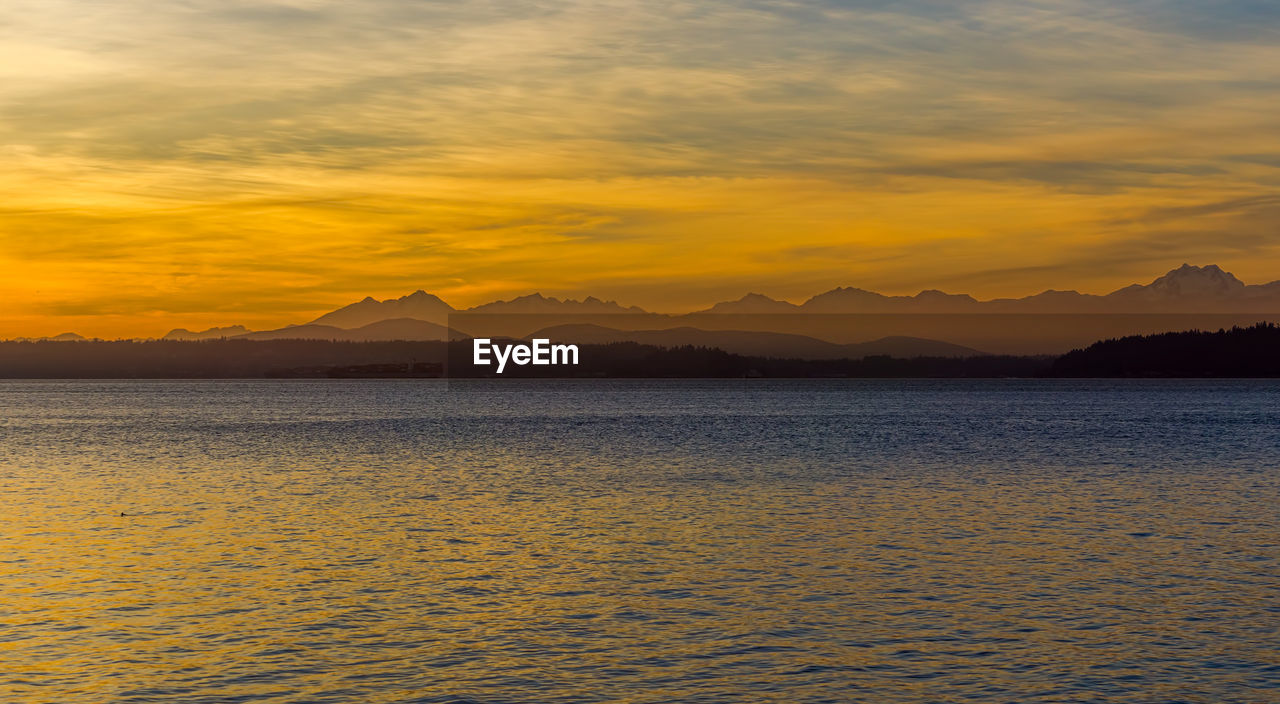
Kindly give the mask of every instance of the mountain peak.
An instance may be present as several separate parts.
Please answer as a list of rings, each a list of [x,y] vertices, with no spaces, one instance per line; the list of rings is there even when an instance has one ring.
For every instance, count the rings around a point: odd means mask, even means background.
[[[401,303],[413,305],[448,306],[439,296],[420,289],[411,294],[397,299]]]
[[[816,295],[801,304],[801,310],[812,313],[843,313],[877,311],[889,304],[891,298],[878,293],[855,287],[839,287]]]
[[[444,324],[454,309],[438,297],[419,289],[411,294],[397,298],[380,301],[370,296],[321,316],[308,324],[313,325],[326,325],[347,330],[359,328],[381,320],[405,318]]]
[[[1114,292],[1110,296],[1153,302],[1185,300],[1210,301],[1234,297],[1244,292],[1246,285],[1232,274],[1213,263],[1202,267],[1184,263],[1181,267],[1171,270],[1145,286],[1137,284],[1126,287]]]
[[[763,294],[749,293],[734,301],[720,302],[705,310],[697,311],[701,313],[724,314],[765,314],[791,312],[797,311],[799,307],[789,302],[777,300]]]
[[[937,289],[927,289],[922,291],[915,296],[916,299],[933,300],[976,301],[973,297],[967,294],[950,294]]]

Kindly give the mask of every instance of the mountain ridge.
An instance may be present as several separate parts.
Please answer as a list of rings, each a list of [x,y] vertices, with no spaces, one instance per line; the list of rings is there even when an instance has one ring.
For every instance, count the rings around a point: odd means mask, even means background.
[[[1023,297],[980,300],[968,294],[926,289],[914,295],[887,295],[857,287],[836,287],[795,304],[753,291],[735,300],[718,302],[706,308],[683,314],[659,313],[590,296],[581,300],[550,297],[535,293],[460,309],[421,289],[402,297],[379,300],[371,296],[328,312],[302,325],[259,332],[276,336],[297,327],[316,326],[354,331],[387,320],[418,320],[448,328],[450,317],[459,314],[483,316],[597,316],[648,316],[655,319],[696,321],[699,316],[770,315],[838,314],[960,315],[969,314],[1103,315],[1122,314],[1227,314],[1280,316],[1280,280],[1262,284],[1247,284],[1217,265],[1195,266],[1185,263],[1145,284],[1132,284],[1101,295],[1069,290],[1049,289]],[[181,327],[170,331],[160,339],[196,340],[259,334],[237,325],[194,332]],[[57,338],[72,341],[80,336],[66,332]]]
[[[509,299],[490,302],[463,309],[455,308],[440,298],[421,290],[404,297],[380,301],[370,297],[318,317],[308,324],[359,327],[388,317],[421,319],[444,325],[451,314],[571,314],[580,315],[649,314],[666,316],[728,314],[746,315],[807,313],[1123,313],[1280,312],[1280,280],[1249,286],[1217,265],[1194,266],[1186,263],[1145,284],[1132,284],[1102,295],[1050,289],[1018,298],[978,299],[969,294],[926,289],[914,295],[888,295],[856,287],[839,287],[816,294],[797,304],[753,291],[733,301],[722,301],[687,314],[663,314],[590,296],[582,300],[549,297],[537,292]]]

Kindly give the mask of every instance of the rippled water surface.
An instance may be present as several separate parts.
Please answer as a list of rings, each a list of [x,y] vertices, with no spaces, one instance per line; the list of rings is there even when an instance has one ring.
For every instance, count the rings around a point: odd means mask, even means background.
[[[249,382],[2,382],[0,390],[0,702],[936,702],[1280,702],[1280,384],[1274,382],[779,381],[475,382],[372,380]]]

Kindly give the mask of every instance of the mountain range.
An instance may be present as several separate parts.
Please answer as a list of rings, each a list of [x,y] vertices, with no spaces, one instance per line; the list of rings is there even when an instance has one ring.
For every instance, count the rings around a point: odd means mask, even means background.
[[[730,314],[769,315],[795,313],[834,314],[1066,313],[1071,314],[1115,313],[1152,314],[1280,312],[1280,281],[1249,286],[1216,265],[1196,266],[1185,264],[1145,284],[1133,284],[1104,295],[1085,294],[1072,290],[1048,290],[1026,297],[979,300],[967,294],[952,294],[937,290],[925,290],[913,296],[892,296],[853,287],[840,287],[816,295],[798,304],[751,292],[737,300],[721,302],[686,315]],[[635,306],[626,306],[592,297],[580,300],[546,297],[538,293],[463,309],[455,308],[436,296],[420,290],[405,297],[380,301],[369,297],[321,316],[310,323],[349,329],[392,318],[411,318],[445,324],[451,314],[553,315],[660,315]]]
[[[941,314],[956,313],[995,313],[1076,314],[1109,313],[1152,314],[1280,312],[1280,281],[1259,285],[1247,285],[1215,264],[1202,267],[1185,264],[1146,284],[1134,284],[1103,295],[1083,294],[1073,290],[1049,290],[1021,298],[1005,298],[982,301],[965,294],[951,294],[936,290],[925,290],[913,296],[889,296],[858,288],[837,288],[812,297],[801,304],[794,304],[753,293],[735,301],[719,303],[699,313],[734,314],[817,313],[822,314],[905,313]]]
[[[930,289],[911,296],[892,296],[854,287],[835,288],[795,303],[753,293],[686,314],[662,314],[593,297],[578,300],[550,297],[537,293],[460,309],[423,290],[385,301],[369,297],[321,315],[308,323],[255,332],[238,325],[195,331],[179,328],[163,336],[168,340],[247,339],[252,340],[300,339],[360,341],[399,340],[422,341],[458,339],[472,335],[528,338],[536,334],[567,342],[640,342],[645,344],[713,346],[747,355],[787,354],[816,359],[827,355],[962,356],[983,351],[1024,354],[1058,353],[1107,337],[1181,329],[1218,327],[1280,319],[1280,281],[1250,286],[1216,265],[1196,266],[1185,264],[1145,284],[1135,284],[1101,295],[1051,289],[1021,298],[982,299]],[[53,339],[73,341],[80,338],[72,332]]]
[[[592,296],[581,301],[569,299],[561,300],[536,293],[512,299],[492,302],[465,309],[456,309],[433,294],[419,290],[404,297],[380,301],[369,297],[321,316],[308,324],[325,325],[348,329],[360,327],[386,319],[408,318],[446,324],[450,315],[464,312],[470,314],[537,315],[592,315],[643,314],[648,312],[638,307],[624,307],[613,301],[602,301]]]

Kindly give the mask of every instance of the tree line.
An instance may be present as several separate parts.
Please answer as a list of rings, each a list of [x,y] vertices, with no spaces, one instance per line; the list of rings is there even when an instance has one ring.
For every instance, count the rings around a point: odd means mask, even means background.
[[[1214,331],[1189,331],[1104,340],[1061,356],[1004,356],[895,358],[884,356],[829,360],[779,359],[732,354],[716,348],[688,346],[667,348],[628,342],[581,346],[580,362],[574,366],[509,366],[503,377],[703,378],[764,377],[769,378],[824,377],[887,378],[1112,377],[1280,377],[1280,326],[1263,323]],[[494,376],[493,368],[471,365],[471,342],[351,342],[300,340],[220,340],[192,341],[0,341],[0,378],[118,378],[477,377]]]

